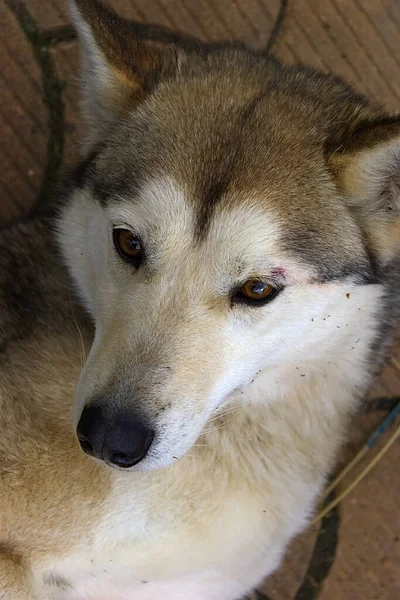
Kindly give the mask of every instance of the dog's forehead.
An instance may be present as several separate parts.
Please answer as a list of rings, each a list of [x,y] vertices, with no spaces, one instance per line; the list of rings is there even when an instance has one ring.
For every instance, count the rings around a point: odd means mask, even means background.
[[[322,127],[312,121],[309,108],[293,110],[292,102],[239,88],[214,85],[212,95],[209,86],[187,86],[158,94],[115,131],[96,159],[94,191],[104,204],[123,199],[134,204],[141,198],[148,197],[159,214],[178,206],[178,189],[191,209],[190,217],[197,239],[206,238],[214,223],[221,222],[222,215],[242,213],[242,231],[246,222],[245,211],[250,215],[256,210],[274,216],[279,225],[282,250],[320,272],[320,279],[330,279],[356,273],[369,278],[369,263],[360,231],[351,214],[337,195],[327,169],[323,149]],[[174,182],[174,194],[161,185],[168,179]],[[231,229],[238,227],[234,219],[229,219]]]
[[[257,242],[267,242],[276,246],[281,236],[279,220],[274,212],[256,201],[243,197],[233,201],[221,201],[213,213],[204,236],[198,237],[197,226],[199,207],[193,200],[191,191],[168,175],[148,179],[136,192],[133,201],[130,197],[107,203],[107,209],[113,222],[127,223],[154,243],[160,243],[164,240],[173,243],[174,236],[181,240],[188,240],[192,247],[216,247],[221,244],[227,247],[233,245],[241,250],[254,240],[253,249],[257,254]]]
[[[352,221],[335,209],[324,206],[325,199],[318,193],[310,197],[310,204],[289,203],[294,194],[293,189],[274,186],[235,187],[221,191],[221,195],[206,215],[203,204],[197,201],[193,188],[170,176],[156,176],[144,182],[132,193],[117,195],[116,199],[108,202],[107,207],[114,223],[125,223],[137,230],[143,238],[157,253],[173,260],[196,247],[206,253],[215,263],[231,265],[240,258],[243,263],[261,272],[266,264],[278,266],[288,264],[315,280],[327,280],[354,274],[369,277],[368,264],[358,230]]]
[[[170,177],[161,177],[148,180],[137,193],[133,202],[128,199],[109,203],[106,209],[112,222],[116,224],[125,224],[133,228],[142,238],[147,250],[149,261],[158,268],[171,267],[174,271],[183,267],[189,279],[193,276],[197,279],[210,277],[225,282],[255,275],[271,276],[277,283],[314,280],[316,273],[314,267],[297,260],[284,250],[282,224],[277,214],[256,202],[249,201],[220,203],[213,212],[206,232],[199,238],[197,229],[198,213],[196,205],[190,198],[190,193]]]

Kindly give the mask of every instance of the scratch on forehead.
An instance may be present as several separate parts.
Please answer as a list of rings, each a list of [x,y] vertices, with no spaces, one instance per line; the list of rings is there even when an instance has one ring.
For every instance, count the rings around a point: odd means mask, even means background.
[[[286,278],[286,270],[285,268],[281,266],[276,266],[278,267],[274,267],[271,271],[271,275],[272,277],[277,279],[281,279],[285,280]]]

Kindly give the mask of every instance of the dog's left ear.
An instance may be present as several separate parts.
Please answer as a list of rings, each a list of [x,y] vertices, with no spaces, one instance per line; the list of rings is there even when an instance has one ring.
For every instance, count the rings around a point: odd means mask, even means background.
[[[133,109],[156,87],[160,80],[175,74],[186,57],[185,40],[161,28],[131,22],[118,16],[114,11],[98,0],[69,0],[70,10],[81,44],[83,63],[82,85],[83,89],[83,110],[89,136],[89,146],[102,137],[104,133],[117,119],[122,118]]]
[[[349,133],[342,140],[328,155],[329,166],[339,189],[349,205],[358,216],[373,250],[381,264],[385,264],[400,253],[400,116],[396,116],[362,122]]]

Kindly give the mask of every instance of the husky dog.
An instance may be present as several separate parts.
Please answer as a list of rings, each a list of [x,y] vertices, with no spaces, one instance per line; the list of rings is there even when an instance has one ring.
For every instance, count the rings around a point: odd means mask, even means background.
[[[301,68],[284,68],[274,60],[235,45],[211,46],[152,27],[128,23],[96,0],[76,0],[71,7],[83,49],[84,159],[72,176],[57,222],[39,218],[2,231],[0,255],[0,598],[11,600],[239,600],[278,567],[288,541],[307,526],[351,419],[385,356],[399,308],[400,208],[400,117],[387,115],[338,79]],[[58,247],[67,269],[62,270]]]

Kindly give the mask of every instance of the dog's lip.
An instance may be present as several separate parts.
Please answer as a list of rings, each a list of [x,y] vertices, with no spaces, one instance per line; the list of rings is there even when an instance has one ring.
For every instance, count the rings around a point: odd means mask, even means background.
[[[108,467],[115,471],[124,472],[130,472],[138,469],[135,469],[135,465],[126,468],[120,467],[110,462],[105,460],[97,459]]]
[[[126,468],[122,468],[112,463],[107,460],[101,459],[94,457],[90,457],[97,461],[102,463],[106,468],[110,468],[114,471],[122,472],[127,473],[134,472],[136,473],[157,471],[161,469],[170,468],[175,464],[181,460],[186,454],[186,452],[178,456],[179,455],[175,455],[171,456],[168,463],[159,466],[152,464],[142,469],[144,463],[146,463],[146,458],[135,465]]]

